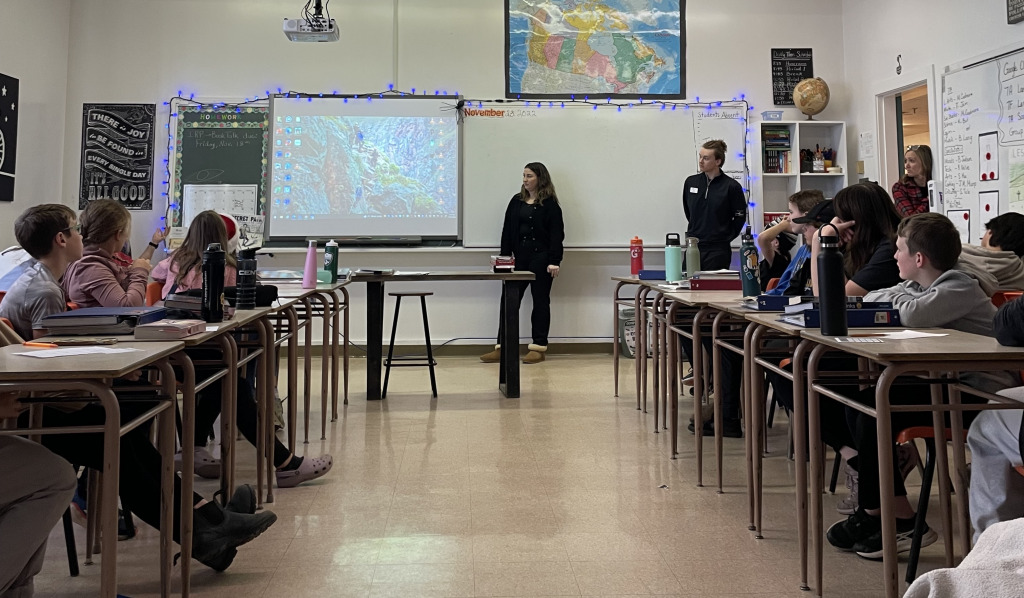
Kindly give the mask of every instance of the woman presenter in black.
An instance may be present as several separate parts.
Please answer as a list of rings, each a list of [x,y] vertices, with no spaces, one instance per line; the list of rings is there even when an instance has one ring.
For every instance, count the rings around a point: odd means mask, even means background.
[[[529,364],[543,362],[548,346],[548,334],[550,326],[550,293],[553,280],[558,276],[563,253],[564,228],[562,213],[547,168],[537,161],[526,165],[523,172],[522,188],[519,193],[512,197],[506,210],[501,237],[501,254],[515,256],[515,270],[533,272],[535,280],[524,283],[519,294],[520,300],[525,292],[525,284],[530,286],[533,301],[532,322],[532,341],[523,362]],[[503,323],[499,322],[499,344],[495,346],[495,350],[482,356],[481,360],[488,363],[499,362],[501,353],[500,339],[503,335]]]

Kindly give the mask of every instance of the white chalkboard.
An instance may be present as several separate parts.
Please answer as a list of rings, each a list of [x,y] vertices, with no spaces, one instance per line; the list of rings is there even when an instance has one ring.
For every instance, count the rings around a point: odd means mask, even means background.
[[[993,217],[1008,211],[1024,212],[1024,50],[945,73],[942,78],[942,180],[946,214],[958,222],[964,242],[978,243],[984,231],[984,224]]]
[[[682,185],[685,178],[697,172],[697,150],[707,139],[725,139],[729,149],[723,170],[747,187],[746,147],[747,105],[743,102],[724,102],[719,106],[679,106],[674,110],[654,105],[614,108],[572,104],[525,108],[487,102],[467,108],[463,131],[463,240],[466,247],[498,247],[504,212],[509,199],[520,190],[522,169],[529,162],[543,162],[549,169],[564,214],[567,247],[624,247],[635,234],[651,245],[663,243],[667,232],[685,233],[686,225],[682,205]]]

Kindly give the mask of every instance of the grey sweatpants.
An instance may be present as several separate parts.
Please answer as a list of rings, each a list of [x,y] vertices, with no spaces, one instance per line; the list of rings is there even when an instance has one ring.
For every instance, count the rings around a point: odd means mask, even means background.
[[[0,598],[25,598],[33,595],[33,577],[41,570],[48,535],[69,504],[76,488],[76,476],[69,463],[42,446],[20,437],[0,436]]]
[[[971,479],[969,491],[969,504],[975,542],[985,529],[998,522],[1024,517],[1024,477],[1012,469],[1022,463],[1018,437],[1022,418],[1022,410],[984,410],[971,425],[968,436],[968,445],[971,451]],[[1024,386],[1003,391],[998,394],[1024,401]]]

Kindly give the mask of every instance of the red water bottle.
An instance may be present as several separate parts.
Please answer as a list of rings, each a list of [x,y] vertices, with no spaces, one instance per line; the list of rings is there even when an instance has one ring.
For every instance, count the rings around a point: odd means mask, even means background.
[[[631,275],[638,275],[643,268],[643,240],[636,236],[630,241],[631,267]]]

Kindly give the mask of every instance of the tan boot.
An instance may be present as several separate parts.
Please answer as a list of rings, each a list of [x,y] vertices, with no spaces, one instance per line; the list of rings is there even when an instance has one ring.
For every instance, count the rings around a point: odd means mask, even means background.
[[[500,361],[501,356],[501,352],[500,345],[495,345],[495,349],[492,351],[481,356],[480,360],[485,363],[496,363]]]
[[[528,364],[534,364],[542,362],[545,360],[545,354],[547,350],[547,346],[538,345],[530,343],[528,346],[529,351],[523,359],[523,363]]]

